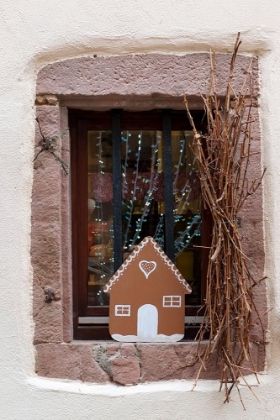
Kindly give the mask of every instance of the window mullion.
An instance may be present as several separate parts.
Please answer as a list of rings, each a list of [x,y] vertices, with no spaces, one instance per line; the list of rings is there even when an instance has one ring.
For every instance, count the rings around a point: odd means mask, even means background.
[[[120,114],[120,110],[114,109],[112,112],[112,132],[113,154],[113,219],[114,241],[114,272],[121,266],[122,262],[122,182],[121,159],[121,133]]]
[[[174,227],[173,204],[173,182],[172,159],[172,149],[171,126],[171,110],[163,110],[162,114],[163,132],[163,148],[164,170],[164,188],[165,210],[165,251],[167,255],[173,262],[175,261],[174,248]]]

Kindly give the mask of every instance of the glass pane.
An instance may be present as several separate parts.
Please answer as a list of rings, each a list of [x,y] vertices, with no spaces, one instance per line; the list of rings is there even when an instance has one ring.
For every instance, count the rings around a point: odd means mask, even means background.
[[[111,131],[89,131],[88,134],[88,302],[89,306],[97,306],[108,305],[108,294],[103,293],[103,287],[112,275],[114,266],[113,251],[113,210],[112,201],[113,197],[112,164],[112,135]]]
[[[172,131],[172,151],[173,173],[174,216],[174,246],[176,266],[188,282],[192,288],[192,295],[186,295],[186,303],[193,304],[200,304],[201,302],[201,236],[201,203],[200,182],[194,155],[193,154],[191,148],[193,133],[186,131]]]
[[[123,238],[122,242],[123,260],[125,260],[141,240],[147,236],[152,236],[164,250],[165,241],[164,234],[165,212],[164,197],[164,176],[163,143],[162,132],[153,130],[122,131],[121,167],[122,171],[122,224]],[[114,270],[113,247],[113,222],[112,133],[108,131],[89,131],[88,136],[88,281],[88,305],[93,306],[109,305],[109,295],[103,292],[103,287],[112,275]],[[192,140],[192,133],[185,131],[172,131],[172,145],[174,213],[174,248],[177,267],[190,284],[193,290],[192,294],[186,297],[186,302],[190,304],[200,304],[201,254],[201,206],[200,183],[194,157],[190,147]]]
[[[162,133],[159,131],[122,131],[122,174],[123,184],[122,188],[123,202],[123,257],[125,260],[138,243],[147,236],[155,237],[158,242],[163,244],[162,216],[159,210],[159,204],[163,202],[164,197],[162,146]]]

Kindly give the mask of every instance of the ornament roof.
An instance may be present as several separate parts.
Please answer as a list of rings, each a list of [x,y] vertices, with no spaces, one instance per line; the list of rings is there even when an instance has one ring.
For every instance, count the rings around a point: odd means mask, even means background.
[[[128,266],[135,258],[147,243],[150,242],[153,246],[155,250],[160,256],[164,262],[174,275],[177,279],[187,291],[189,293],[193,292],[191,288],[174,264],[167,256],[157,243],[153,238],[148,236],[149,237],[144,238],[141,242],[134,250],[124,262],[114,275],[109,281],[104,288],[104,292],[109,293],[112,287],[120,278]]]

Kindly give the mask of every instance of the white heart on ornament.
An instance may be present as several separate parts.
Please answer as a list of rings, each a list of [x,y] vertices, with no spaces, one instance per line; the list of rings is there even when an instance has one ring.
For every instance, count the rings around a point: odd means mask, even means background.
[[[141,262],[140,260],[139,267],[142,272],[143,272],[146,278],[147,280],[149,276],[156,268],[157,264],[155,261],[150,261],[142,260]]]

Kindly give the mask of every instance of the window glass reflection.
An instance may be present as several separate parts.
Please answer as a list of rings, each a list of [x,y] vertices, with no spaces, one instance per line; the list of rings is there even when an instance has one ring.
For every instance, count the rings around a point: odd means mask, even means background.
[[[162,132],[153,130],[122,131],[122,155],[121,159],[122,175],[122,203],[123,261],[127,258],[137,244],[146,236],[152,236],[164,250],[165,243],[164,232],[165,215],[164,192],[164,168]],[[103,287],[114,272],[113,240],[113,188],[112,167],[113,159],[111,131],[88,131],[88,302],[90,306],[99,306],[108,305],[109,296],[103,292]],[[186,297],[187,303],[200,304],[201,255],[199,247],[201,243],[201,205],[200,184],[194,157],[190,146],[192,139],[192,132],[182,131],[172,131],[173,192],[174,234],[174,248],[177,267],[193,288],[193,293]]]

